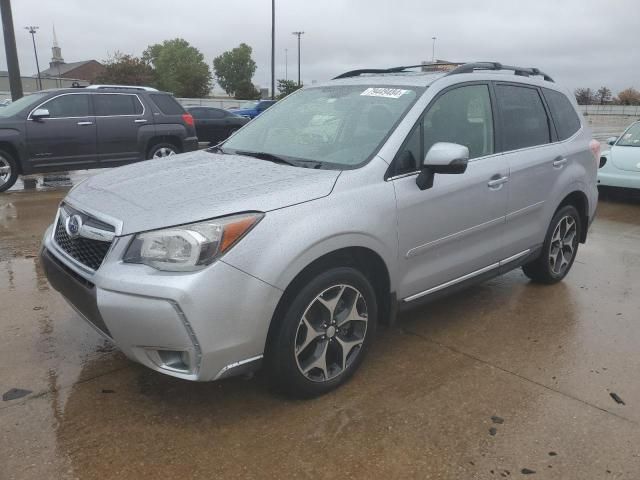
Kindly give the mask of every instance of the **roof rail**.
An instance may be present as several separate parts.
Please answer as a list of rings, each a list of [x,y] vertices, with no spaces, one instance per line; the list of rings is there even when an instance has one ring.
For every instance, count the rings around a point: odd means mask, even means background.
[[[97,85],[90,85],[85,88],[90,89],[119,89],[134,90],[138,90],[152,92],[157,92],[158,90],[154,88],[145,86],[140,86],[118,85],[99,84]]]
[[[426,63],[415,65],[402,66],[383,69],[361,69],[349,71],[334,77],[333,80],[354,77],[365,74],[378,74],[401,73],[409,69],[416,68],[447,66],[453,66],[455,67],[460,65],[460,63],[438,62],[433,63]],[[433,71],[428,73],[434,73]]]
[[[550,76],[536,68],[527,68],[514,66],[504,65],[498,62],[477,62],[475,63],[469,63],[461,65],[447,73],[447,75],[452,75],[466,73],[472,73],[477,70],[493,70],[491,71],[508,70],[513,71],[515,75],[528,77],[531,76],[542,76],[546,81],[555,82]]]

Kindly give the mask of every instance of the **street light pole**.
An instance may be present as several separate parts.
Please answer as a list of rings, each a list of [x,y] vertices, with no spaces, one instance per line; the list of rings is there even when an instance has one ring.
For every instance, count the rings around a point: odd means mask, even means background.
[[[432,63],[435,63],[435,45],[437,37],[433,36],[432,39]]]
[[[272,20],[271,43],[271,100],[275,99],[275,0],[272,0]]]
[[[12,100],[15,101],[23,96],[23,92],[20,73],[15,40],[15,34],[14,30],[10,0],[0,0],[0,11],[2,19],[2,24],[4,39],[7,64]]]
[[[285,48],[285,80],[288,80],[288,49]]]
[[[37,26],[28,26],[24,28],[31,34],[32,38],[33,45],[35,57],[37,72],[38,86],[39,90],[43,90],[41,76],[39,66],[37,51],[35,40],[35,34],[39,27]]]
[[[301,35],[305,33],[304,31],[295,31],[297,32],[292,32],[292,34],[297,36],[298,48],[298,86],[301,86]]]

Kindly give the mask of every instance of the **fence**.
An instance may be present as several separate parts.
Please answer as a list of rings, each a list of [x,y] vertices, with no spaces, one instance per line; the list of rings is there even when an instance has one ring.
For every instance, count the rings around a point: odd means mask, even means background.
[[[227,109],[234,108],[238,108],[250,102],[246,100],[238,100],[230,98],[222,98],[224,99],[216,98],[211,99],[207,98],[176,98],[184,107],[193,106],[200,106],[213,107]]]
[[[580,105],[579,107],[584,115],[611,115],[634,116],[640,116],[640,106],[612,105]]]

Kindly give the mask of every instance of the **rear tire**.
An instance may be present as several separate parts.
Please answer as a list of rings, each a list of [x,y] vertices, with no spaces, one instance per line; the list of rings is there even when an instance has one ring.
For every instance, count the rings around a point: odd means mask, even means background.
[[[525,275],[535,282],[545,284],[553,284],[562,280],[568,273],[571,268],[576,257],[583,227],[582,226],[580,216],[576,208],[572,205],[566,205],[556,212],[551,222],[547,232],[540,256],[535,260],[522,267]]]
[[[149,150],[147,157],[147,159],[156,159],[180,153],[179,149],[175,145],[168,143],[159,143],[152,146]]]
[[[18,168],[15,158],[4,150],[0,150],[0,192],[6,191],[14,185],[18,177]]]
[[[272,383],[281,391],[298,398],[312,398],[326,393],[340,386],[350,378],[362,362],[375,334],[378,313],[375,292],[367,278],[359,271],[350,267],[336,267],[319,274],[300,289],[285,307],[283,317],[273,321],[280,321],[267,347],[266,359]]]

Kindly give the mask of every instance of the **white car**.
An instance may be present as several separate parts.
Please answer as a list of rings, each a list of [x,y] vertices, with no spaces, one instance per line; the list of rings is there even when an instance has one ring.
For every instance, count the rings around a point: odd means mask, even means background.
[[[640,189],[640,121],[637,121],[628,127],[626,131],[618,138],[614,137],[607,139],[612,148],[601,155],[601,167],[598,173],[598,186],[605,186]]]

